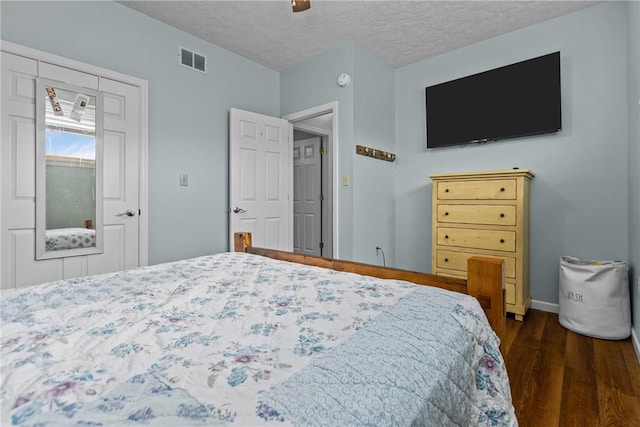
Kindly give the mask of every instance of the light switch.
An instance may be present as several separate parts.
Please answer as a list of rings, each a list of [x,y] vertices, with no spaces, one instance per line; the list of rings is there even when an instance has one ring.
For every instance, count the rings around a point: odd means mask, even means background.
[[[180,174],[180,185],[183,186],[188,186],[188,174]]]
[[[350,184],[350,176],[348,175],[343,175],[343,186],[349,186]]]

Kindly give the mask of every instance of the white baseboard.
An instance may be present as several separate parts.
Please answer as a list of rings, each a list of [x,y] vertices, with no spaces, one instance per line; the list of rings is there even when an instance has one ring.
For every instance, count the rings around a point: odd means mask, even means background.
[[[559,305],[535,300],[531,300],[531,308],[547,312],[555,313],[559,313]],[[639,362],[640,364],[640,340],[634,329],[632,324],[631,337],[634,349]]]
[[[531,303],[531,308],[547,312],[555,313],[559,313],[559,306],[560,305],[536,300],[532,300]]]

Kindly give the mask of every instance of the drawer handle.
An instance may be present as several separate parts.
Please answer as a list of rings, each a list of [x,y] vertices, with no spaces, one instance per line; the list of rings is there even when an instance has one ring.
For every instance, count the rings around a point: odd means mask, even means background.
[[[445,212],[444,215],[447,216],[450,214],[447,212]]]
[[[448,193],[449,191],[449,190],[447,187],[445,190],[445,193]]]
[[[502,212],[500,215],[501,218],[504,218],[505,216],[504,212],[503,214]]]
[[[500,239],[500,243],[504,243],[505,242],[504,239]]]
[[[444,262],[448,262],[449,261],[447,257],[446,259],[445,257]]]
[[[504,186],[503,188],[502,186],[500,189],[501,192],[504,192],[505,190]]]
[[[447,235],[445,235],[444,238],[447,239],[450,237]]]

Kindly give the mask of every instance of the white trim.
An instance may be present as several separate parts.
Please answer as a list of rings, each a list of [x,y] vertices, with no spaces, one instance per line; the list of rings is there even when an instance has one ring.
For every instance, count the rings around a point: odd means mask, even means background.
[[[144,82],[138,86],[140,90],[140,125],[139,168],[139,208],[141,212],[139,216],[139,266],[148,266],[149,233],[149,203],[148,196],[149,182],[148,178],[149,174],[149,162],[148,158],[149,152],[149,114],[148,91],[148,82],[144,80],[140,82]]]
[[[554,313],[559,313],[559,304],[549,303],[543,301],[533,300],[531,302],[531,308],[547,312]]]
[[[140,110],[139,171],[139,206],[142,212],[139,218],[139,243],[138,262],[141,267],[148,264],[148,220],[149,216],[148,207],[148,127],[148,81],[107,69],[71,59],[4,40],[0,40],[0,50],[12,54],[36,59],[40,62],[45,62],[99,76],[131,85],[139,88],[141,97]]]
[[[637,359],[638,357],[638,361],[640,364],[640,341],[637,334],[636,333],[634,328],[632,327],[631,335],[632,339],[633,346],[636,353]]]
[[[287,218],[289,226],[288,229],[287,250],[293,253],[294,243],[294,200],[294,173],[293,166],[294,128],[292,123],[288,122],[287,127],[288,134],[287,137],[288,141],[287,160],[288,174],[289,178],[288,194],[291,196],[288,199],[288,207]]]
[[[105,77],[135,86],[148,85],[148,81],[93,65],[78,61],[25,46],[3,40],[0,40],[2,51],[34,59],[36,58],[41,62],[48,62],[60,66],[70,68],[87,73]]]
[[[338,164],[338,133],[338,101],[328,103],[282,116],[282,118],[292,123],[325,114],[332,113],[332,136],[330,134],[332,146],[332,173],[333,187],[332,191],[333,217],[333,239],[332,258],[339,258],[339,225],[338,216],[339,208],[338,199],[339,185],[338,173],[339,169]]]

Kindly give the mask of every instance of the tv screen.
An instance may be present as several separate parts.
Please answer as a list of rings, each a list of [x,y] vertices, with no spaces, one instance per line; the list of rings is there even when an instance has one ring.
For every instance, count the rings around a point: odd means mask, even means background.
[[[491,141],[508,138],[555,132],[561,129],[560,52],[550,54],[439,84],[426,88],[427,148],[433,148]]]

